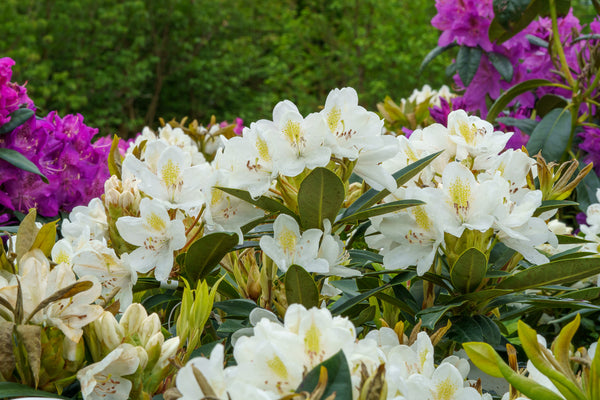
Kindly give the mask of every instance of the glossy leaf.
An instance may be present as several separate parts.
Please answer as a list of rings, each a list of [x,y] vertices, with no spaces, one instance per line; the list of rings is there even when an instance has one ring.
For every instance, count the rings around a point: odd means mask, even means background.
[[[583,258],[585,259],[565,260],[560,260],[541,265],[530,267],[507,278],[497,285],[495,289],[508,289],[517,291],[535,288],[543,286],[572,282],[581,280],[587,277],[600,273],[600,259],[596,258]]]
[[[446,337],[451,340],[460,343],[476,341],[484,341],[495,347],[500,345],[502,340],[502,335],[498,326],[489,317],[482,315],[476,315],[474,316],[460,316],[451,318],[452,325],[447,334]]]
[[[195,287],[197,281],[203,279],[214,267],[218,265],[222,258],[238,244],[238,235],[230,232],[216,232],[205,236],[194,242],[189,248],[186,254],[184,264],[185,275],[190,279],[190,286]]]
[[[535,107],[536,112],[539,116],[543,117],[553,110],[558,108],[563,109],[567,106],[568,102],[564,97],[552,94],[546,94],[536,102]]]
[[[342,219],[353,214],[362,209],[366,209],[378,203],[391,193],[386,189],[379,191],[370,189],[349,206],[342,215]],[[396,180],[396,182],[399,187],[403,185],[419,173],[437,157],[443,152],[441,151],[425,157],[409,165],[394,173],[393,176]]]
[[[254,308],[258,307],[256,303],[250,300],[246,299],[230,299],[214,303],[214,308],[217,308],[223,311],[230,317],[239,317],[248,318],[249,314]]]
[[[4,398],[29,397],[42,397],[51,398],[70,399],[67,397],[61,396],[55,393],[46,392],[41,390],[37,390],[33,388],[26,385],[21,384],[12,382],[0,382],[0,393]]]
[[[533,215],[538,216],[544,212],[560,208],[571,206],[578,206],[577,202],[565,200],[544,200],[540,206],[536,209]]]
[[[48,183],[48,180],[46,176],[42,174],[37,166],[23,155],[15,150],[4,148],[0,148],[0,158],[20,169],[29,172],[33,173],[41,177],[43,182]]]
[[[555,109],[551,111],[541,120],[532,133],[526,146],[529,154],[536,154],[541,150],[543,158],[547,161],[559,161],[564,153],[570,138],[571,128],[571,112],[566,109]]]
[[[325,399],[335,393],[335,399],[352,399],[352,383],[350,373],[348,366],[348,362],[342,350],[341,350],[330,358],[321,363],[308,372],[298,387],[295,393],[305,392],[312,393],[317,386],[322,366],[327,370],[327,385],[321,398]]]
[[[496,119],[499,113],[502,112],[515,97],[539,87],[556,87],[563,86],[544,79],[532,79],[520,83],[512,87],[497,98],[493,105],[490,108],[487,115],[486,120],[493,123]]]
[[[431,61],[444,52],[458,45],[455,43],[451,43],[451,44],[444,46],[437,46],[428,53],[423,60],[419,68],[419,74],[421,74],[425,68]]]
[[[456,59],[457,69],[460,78],[464,86],[468,86],[471,82],[475,75],[479,67],[481,61],[482,53],[481,49],[477,47],[470,47],[462,46],[459,51]]]
[[[319,306],[319,292],[312,275],[299,265],[291,265],[285,275],[285,288],[287,303],[290,304],[296,303],[301,304],[308,309]]]
[[[22,125],[34,115],[34,111],[30,109],[26,108],[19,108],[10,114],[11,120],[0,127],[0,135],[5,134],[11,132],[18,127]]]
[[[323,220],[328,218],[331,223],[335,220],[338,213],[345,198],[345,191],[344,184],[337,175],[328,169],[319,167],[314,169],[302,182],[298,194],[298,206],[301,224],[305,229],[316,228],[323,229]]]
[[[475,248],[469,248],[462,253],[450,270],[450,278],[453,286],[462,293],[468,293],[474,291],[484,279],[487,271],[487,260],[485,254]]]
[[[419,200],[412,200],[401,200],[383,204],[377,205],[367,209],[360,210],[353,214],[342,218],[336,222],[336,225],[353,224],[363,221],[371,217],[391,213],[410,207],[425,204],[425,203]]]
[[[249,192],[244,190],[231,188],[221,187],[214,187],[230,195],[238,198],[269,212],[276,213],[283,213],[291,216],[298,220],[297,215],[283,204],[275,199],[265,196],[261,196],[256,199],[253,199]]]
[[[510,60],[505,56],[499,53],[492,52],[487,54],[490,61],[494,67],[500,74],[503,79],[507,82],[509,82],[512,80],[514,71],[513,66]]]
[[[594,300],[600,297],[600,287],[592,287],[583,289],[580,290],[572,291],[558,295],[557,297],[562,298],[566,298],[576,300],[585,300],[589,301]]]
[[[417,313],[416,318],[420,318],[422,322],[423,327],[431,329],[435,329],[436,325],[441,318],[454,308],[460,307],[462,305],[466,302],[466,300],[458,302],[454,302],[450,304],[444,305],[434,306]]]

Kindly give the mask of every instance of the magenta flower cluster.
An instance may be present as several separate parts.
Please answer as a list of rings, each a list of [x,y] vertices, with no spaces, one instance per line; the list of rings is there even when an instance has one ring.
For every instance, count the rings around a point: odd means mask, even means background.
[[[532,79],[546,79],[551,81],[565,83],[563,78],[555,72],[556,68],[548,50],[542,43],[551,40],[552,26],[550,18],[539,18],[512,38],[500,44],[489,42],[488,30],[494,17],[492,0],[436,0],[437,15],[432,19],[432,25],[442,31],[438,42],[438,46],[446,46],[452,43],[472,47],[479,47],[484,51],[479,68],[472,81],[468,86],[464,85],[459,76],[455,74],[454,79],[457,90],[463,93],[461,97],[452,100],[452,105],[445,104],[431,111],[436,120],[443,120],[452,108],[462,108],[486,118],[488,110],[488,104],[499,97],[501,93],[521,82]],[[585,41],[573,41],[582,31],[582,26],[571,10],[567,15],[558,18],[558,29],[564,48],[566,61],[574,75],[581,72],[576,58],[582,53],[588,56]],[[536,99],[550,93],[567,97],[572,95],[560,88],[538,88],[535,93],[528,92],[519,96],[511,104],[513,111],[509,114],[500,115],[516,118],[531,118]],[[600,135],[597,129],[588,128],[579,135],[583,140],[579,148],[588,153],[586,161],[593,161],[600,167]],[[513,68],[513,75],[510,82],[505,81],[494,66],[488,54],[493,52],[505,57],[509,60]],[[507,147],[518,148],[527,143],[528,136],[515,127],[511,127],[516,132]],[[594,20],[589,27],[591,33],[600,33],[600,23]]]
[[[57,112],[53,111],[43,118],[33,116],[22,125],[10,132],[0,136],[0,147],[15,150],[33,162],[48,179],[49,183],[44,183],[38,175],[18,169],[4,160],[0,160],[0,215],[0,222],[9,218],[9,210],[26,212],[35,206],[41,216],[55,216],[61,211],[69,211],[77,205],[87,204],[91,199],[102,194],[105,182],[109,175],[106,159],[111,146],[105,142],[91,143],[98,130],[87,126],[82,115],[67,115],[61,118]],[[20,107],[26,107],[36,111],[34,104],[27,95],[25,87],[11,82],[13,61],[9,58],[0,58],[0,126],[10,121],[10,114]]]

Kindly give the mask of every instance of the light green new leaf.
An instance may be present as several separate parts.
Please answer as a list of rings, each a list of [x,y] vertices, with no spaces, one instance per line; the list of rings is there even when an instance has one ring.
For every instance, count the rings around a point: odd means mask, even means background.
[[[306,229],[314,228],[323,229],[323,220],[328,219],[332,223],[337,215],[345,198],[345,191],[344,184],[335,173],[325,168],[320,167],[314,169],[301,183],[298,194],[298,207],[301,225]]]
[[[32,209],[25,217],[21,222],[18,229],[17,234],[16,248],[17,260],[20,260],[23,255],[30,250],[37,237],[39,230],[37,227],[35,222],[37,214],[35,209]]]
[[[60,220],[56,220],[45,224],[41,227],[36,237],[34,242],[31,247],[41,249],[46,256],[50,257],[52,249],[56,241],[57,223]]]
[[[542,348],[537,339],[537,332],[519,319],[518,324],[518,335],[524,350],[532,364],[544,375],[549,378],[563,396],[568,400],[586,400],[586,397],[576,383],[569,380],[569,378],[557,370],[553,366],[544,353]]]
[[[120,138],[116,135],[114,135],[108,157],[107,162],[110,174],[115,176],[121,180],[122,162],[122,157],[119,151],[119,147]]]
[[[462,344],[467,354],[474,364],[484,372],[488,374],[499,378],[503,377],[514,387],[529,398],[537,400],[563,400],[562,397],[531,379],[517,373],[507,364],[503,360],[489,344],[478,342],[468,342]]]
[[[567,374],[572,381],[577,381],[571,368],[570,361],[570,352],[571,342],[580,324],[580,314],[577,314],[575,319],[564,327],[554,341],[552,345],[552,351],[556,360]]]

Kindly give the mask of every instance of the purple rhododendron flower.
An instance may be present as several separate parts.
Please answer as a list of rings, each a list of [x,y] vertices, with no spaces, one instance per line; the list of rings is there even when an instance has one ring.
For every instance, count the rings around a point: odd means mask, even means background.
[[[489,40],[487,32],[493,17],[492,0],[465,0],[461,1],[451,0],[436,0],[436,6],[438,13],[431,21],[433,26],[443,31],[438,41],[438,46],[445,46],[455,42],[460,45],[472,47],[479,46],[487,51],[492,51],[492,45]]]
[[[43,119],[31,118],[23,124],[5,135],[0,136],[0,147],[17,151],[33,162],[48,179],[47,185],[38,175],[18,169],[4,160],[0,160],[0,204],[6,209],[26,212],[35,206],[41,216],[56,216],[60,210],[71,211],[74,206],[86,204],[94,197],[100,196],[103,192],[104,182],[109,176],[106,160],[110,147],[103,142],[91,143],[92,139],[99,131],[84,124],[84,117],[79,114],[61,117],[54,110]],[[3,58],[0,62],[0,125],[10,121],[9,114],[24,105],[35,111],[33,103],[27,95],[24,87],[11,82],[14,60]]]
[[[587,163],[594,162],[594,169],[598,175],[600,172],[600,128],[594,127],[584,126],[582,132],[578,135],[582,140],[578,147],[586,153],[584,160]]]

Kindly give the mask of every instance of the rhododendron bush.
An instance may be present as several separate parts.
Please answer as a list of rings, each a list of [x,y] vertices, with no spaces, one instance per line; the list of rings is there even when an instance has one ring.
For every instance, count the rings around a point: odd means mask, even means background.
[[[156,129],[146,128],[132,140],[94,138],[98,131],[83,124],[83,116],[39,116],[24,87],[11,82],[11,59],[0,59],[0,163],[4,232],[0,263],[0,398],[36,395],[91,399],[439,399],[599,399],[600,356],[596,352],[600,311],[600,184],[592,163],[598,155],[592,143],[597,125],[597,22],[583,28],[563,1],[438,1],[433,26],[442,31],[438,48],[425,60],[457,46],[455,85],[435,90],[428,86],[397,102],[385,97],[376,113],[361,106],[354,88],[332,89],[320,109],[304,116],[290,99],[276,104],[270,117],[246,124],[211,121],[206,127],[187,120],[164,122]]]

